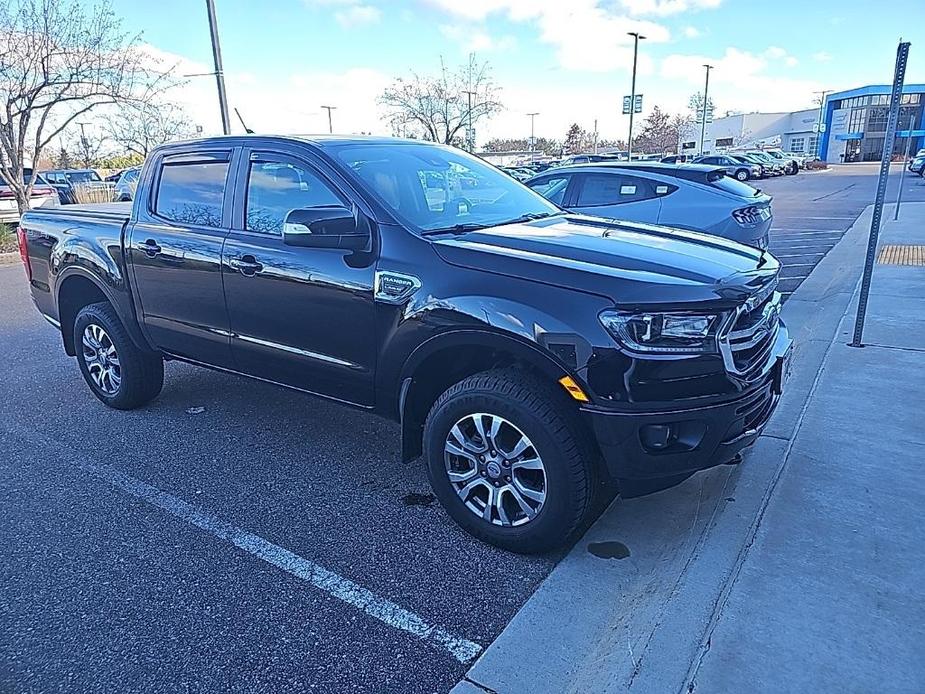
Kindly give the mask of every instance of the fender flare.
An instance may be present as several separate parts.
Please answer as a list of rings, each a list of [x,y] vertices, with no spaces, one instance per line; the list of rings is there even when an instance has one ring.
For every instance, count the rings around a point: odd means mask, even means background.
[[[97,275],[78,265],[69,265],[60,272],[56,278],[54,287],[55,305],[58,312],[59,322],[61,318],[61,290],[67,280],[73,277],[78,277],[90,281],[103,295],[112,306],[132,340],[138,348],[148,351],[155,351],[144,337],[132,311],[127,311],[123,301],[119,301],[118,297],[111,286],[101,281]],[[62,321],[60,328],[66,345],[68,339],[64,332],[65,328]]]

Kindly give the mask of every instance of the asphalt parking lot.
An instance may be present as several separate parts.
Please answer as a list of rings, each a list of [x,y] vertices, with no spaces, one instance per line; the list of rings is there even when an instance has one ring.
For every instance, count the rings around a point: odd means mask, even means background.
[[[398,463],[398,431],[394,424],[280,389],[172,362],[162,396],[148,407],[130,413],[107,410],[90,395],[73,361],[64,355],[57,334],[31,306],[21,266],[0,267],[0,350],[6,367],[0,406],[0,542],[4,548],[0,571],[0,692],[61,691],[446,692],[467,671],[466,661],[493,640],[556,563],[558,556],[520,557],[480,544],[456,528],[430,496],[423,467]],[[758,182],[775,199],[771,250],[785,262],[782,290],[790,294],[873,199],[877,165],[863,165]],[[925,200],[925,180],[906,176],[904,200]],[[897,169],[887,199],[896,199]]]
[[[786,176],[750,182],[773,197],[772,206],[773,215],[770,249],[782,262],[780,289],[785,299],[791,295],[827,252],[837,243],[863,210],[874,201],[879,170],[879,162],[834,167],[829,170],[813,172],[801,172],[795,176]],[[903,187],[903,201],[925,201],[925,179],[901,170],[898,164],[892,166],[886,196],[886,202],[895,202],[901,180]]]

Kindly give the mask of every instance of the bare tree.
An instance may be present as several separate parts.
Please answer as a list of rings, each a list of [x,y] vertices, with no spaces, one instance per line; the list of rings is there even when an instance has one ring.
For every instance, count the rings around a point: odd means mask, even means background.
[[[679,125],[680,117],[672,118],[667,112],[663,111],[656,105],[644,121],[639,134],[634,140],[634,150],[650,154],[676,152],[680,136]]]
[[[416,127],[424,139],[447,144],[459,141],[461,132],[471,124],[473,128],[482,119],[500,112],[503,107],[499,100],[499,89],[492,80],[488,63],[477,63],[471,56],[469,62],[454,69],[448,68],[441,58],[439,73],[433,76],[413,73],[407,78],[398,78],[380,95],[379,102],[387,110],[387,116],[394,130],[408,132],[408,126]]]
[[[141,89],[157,89],[161,77],[152,72],[136,38],[128,38],[121,30],[120,22],[107,2],[87,8],[76,0],[4,0],[0,5],[0,179],[13,190],[20,213],[26,212],[36,173],[24,180],[27,154],[38,161],[51,141],[82,116],[101,106],[139,97]]]
[[[120,144],[128,151],[146,157],[153,147],[169,142],[194,137],[196,132],[187,115],[179,105],[165,101],[155,100],[150,102],[130,101],[121,105],[118,112],[107,122],[106,128],[110,138]]]

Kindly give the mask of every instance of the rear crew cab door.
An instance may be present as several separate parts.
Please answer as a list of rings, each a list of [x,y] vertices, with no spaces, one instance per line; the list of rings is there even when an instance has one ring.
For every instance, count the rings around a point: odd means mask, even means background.
[[[238,150],[232,147],[202,150],[201,146],[188,150],[170,150],[151,161],[152,172],[144,183],[144,198],[135,200],[135,221],[128,229],[125,240],[125,250],[132,271],[133,287],[143,330],[155,346],[173,355],[224,368],[232,368],[229,323],[225,302],[221,270],[222,249],[231,225],[231,191],[233,187],[233,159]]]
[[[657,184],[639,176],[615,172],[589,172],[578,175],[572,199],[569,205],[570,209],[586,214],[620,220],[654,223],[658,222],[662,202],[656,191]]]

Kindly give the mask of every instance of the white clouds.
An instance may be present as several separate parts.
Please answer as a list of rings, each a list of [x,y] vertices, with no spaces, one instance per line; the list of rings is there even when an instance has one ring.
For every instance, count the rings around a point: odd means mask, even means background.
[[[377,22],[381,16],[381,11],[376,7],[371,5],[357,4],[352,4],[342,10],[335,12],[335,17],[339,24],[347,28],[363,24],[368,24]]]
[[[498,52],[512,49],[516,44],[516,38],[507,35],[495,38],[483,28],[476,25],[442,24],[438,28],[442,36],[458,45],[463,53],[477,53]]]
[[[717,8],[723,0],[621,0],[621,4],[633,15],[640,16],[667,16],[702,9],[712,9]]]
[[[454,16],[473,21],[481,22],[494,15],[502,15],[515,22],[533,22],[538,29],[540,41],[553,46],[560,66],[570,70],[596,72],[604,72],[618,69],[629,70],[632,63],[632,37],[627,36],[627,32],[636,31],[644,34],[649,42],[667,42],[670,37],[668,29],[656,23],[635,19],[603,5],[597,0],[470,0],[462,3],[458,0],[428,0],[431,4]],[[640,55],[640,70],[651,70],[651,61]]]
[[[356,26],[378,22],[382,15],[381,11],[377,6],[358,0],[304,0],[305,4],[310,7],[323,8],[328,7],[335,8],[334,15],[337,22],[344,28],[351,28]]]
[[[829,53],[824,51],[813,53],[812,57],[816,62],[826,63],[831,61],[832,57]]]
[[[698,38],[701,34],[700,30],[693,26],[687,26],[683,29],[683,33],[686,38]]]
[[[664,78],[684,82],[695,90],[702,90],[706,63],[715,67],[710,76],[711,92],[720,106],[750,111],[757,110],[776,112],[794,110],[804,107],[811,97],[811,93],[818,88],[818,84],[812,80],[784,77],[773,74],[773,66],[767,50],[761,55],[730,47],[720,59],[695,55],[671,55],[665,58],[661,64],[660,75]],[[786,51],[783,63],[788,64]],[[771,51],[770,55],[778,55],[778,51]]]
[[[783,58],[787,56],[787,52],[782,48],[775,46],[771,46],[764,51],[764,55],[769,58],[776,59]]]

